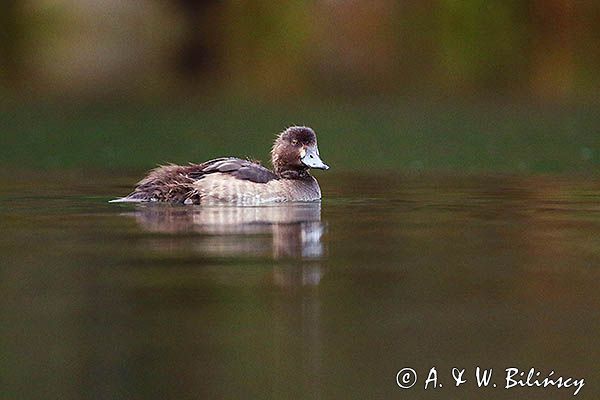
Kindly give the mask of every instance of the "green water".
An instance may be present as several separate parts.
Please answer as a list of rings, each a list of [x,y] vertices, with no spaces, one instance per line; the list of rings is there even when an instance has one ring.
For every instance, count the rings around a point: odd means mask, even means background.
[[[161,163],[199,162],[222,156],[250,157],[268,164],[269,150],[276,134],[289,125],[309,125],[317,131],[321,156],[337,171],[370,171],[374,170],[415,171],[436,171],[528,173],[579,173],[600,170],[600,117],[597,104],[538,106],[527,103],[486,103],[466,104],[448,100],[432,103],[375,101],[344,105],[320,99],[289,104],[266,104],[258,102],[210,101],[183,104],[147,105],[142,104],[61,106],[57,104],[35,106],[0,106],[0,165],[36,169],[90,168],[120,171],[133,168],[146,169]]]
[[[559,375],[586,378],[579,398],[599,398],[600,322],[600,184],[598,179],[567,176],[319,173],[324,196],[323,203],[242,208],[214,207],[125,206],[106,203],[109,199],[126,193],[141,173],[119,174],[87,170],[80,172],[4,172],[0,187],[0,262],[0,386],[3,398],[117,399],[258,398],[498,398],[572,398],[573,389],[502,388],[504,368],[538,369],[544,378],[552,369]],[[474,367],[493,368],[498,388],[475,388]],[[404,391],[395,384],[398,370],[412,367],[420,374],[417,386]],[[435,365],[443,388],[423,390],[426,373]],[[455,389],[450,372],[453,367],[466,368],[467,383]]]

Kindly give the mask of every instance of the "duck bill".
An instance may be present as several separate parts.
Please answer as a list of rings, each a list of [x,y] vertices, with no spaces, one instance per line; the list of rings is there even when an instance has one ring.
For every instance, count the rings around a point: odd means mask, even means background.
[[[305,154],[301,158],[301,162],[305,165],[311,168],[326,170],[330,167],[321,160],[319,155],[317,146],[310,146],[305,148],[303,152]]]

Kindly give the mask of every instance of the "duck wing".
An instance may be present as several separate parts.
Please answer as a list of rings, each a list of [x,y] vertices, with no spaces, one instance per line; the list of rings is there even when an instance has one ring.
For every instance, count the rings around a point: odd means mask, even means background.
[[[200,164],[191,164],[186,166],[172,165],[161,166],[153,170],[143,179],[137,185],[133,192],[125,197],[113,200],[110,202],[145,202],[149,201],[160,202],[183,203],[195,192],[194,182],[200,180],[209,175],[217,173],[226,174],[237,179],[260,183],[265,183],[278,178],[273,172],[255,162],[231,157],[214,159]]]
[[[241,180],[246,180],[257,183],[266,183],[278,177],[270,170],[253,161],[236,158],[220,158],[205,162],[197,166],[200,167],[188,173],[189,177],[196,180],[200,179],[208,174],[219,172],[227,174]],[[191,167],[196,167],[192,165]]]

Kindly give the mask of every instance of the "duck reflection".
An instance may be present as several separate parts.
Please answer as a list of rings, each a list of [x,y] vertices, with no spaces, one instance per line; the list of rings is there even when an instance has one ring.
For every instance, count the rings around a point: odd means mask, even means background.
[[[238,257],[253,256],[290,261],[286,263],[278,263],[273,276],[274,283],[280,286],[307,285],[317,285],[321,279],[322,273],[319,261],[326,253],[322,239],[325,232],[325,226],[321,220],[321,203],[297,203],[255,207],[217,206],[176,206],[152,204],[148,205],[139,205],[132,214],[138,223],[145,231],[159,233],[194,234],[194,240],[178,235],[167,240],[163,237],[154,240],[151,246],[171,251],[183,250],[192,246],[194,251],[210,257]]]
[[[126,301],[136,301],[131,319],[140,323],[140,328],[132,332],[154,331],[144,328],[146,321],[153,320],[159,308],[164,329],[156,333],[156,339],[168,359],[180,360],[180,364],[193,365],[198,374],[181,377],[178,373],[166,375],[165,387],[194,387],[204,372],[211,377],[204,380],[199,392],[227,380],[227,372],[216,371],[197,354],[208,355],[207,360],[227,360],[229,349],[213,345],[212,338],[224,331],[223,343],[233,343],[253,332],[260,332],[259,337],[267,341],[240,348],[240,357],[254,363],[263,363],[268,360],[269,367],[262,372],[272,383],[270,389],[275,398],[288,397],[290,384],[313,398],[322,398],[321,378],[324,373],[322,323],[323,318],[322,291],[318,289],[325,271],[321,263],[327,252],[325,237],[327,227],[321,219],[321,206],[318,202],[254,207],[216,206],[174,206],[157,204],[137,205],[129,214],[146,234],[138,236],[139,252],[144,255],[141,268],[133,268],[126,282],[134,286]],[[173,326],[184,327],[171,346],[164,344]],[[253,286],[251,293],[237,289]],[[131,343],[145,342],[133,336]],[[136,368],[148,368],[140,360]],[[152,286],[147,283],[152,274]]]

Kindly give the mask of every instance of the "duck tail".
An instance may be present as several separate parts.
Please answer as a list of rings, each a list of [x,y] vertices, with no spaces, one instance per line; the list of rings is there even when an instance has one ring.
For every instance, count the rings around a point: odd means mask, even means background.
[[[189,166],[165,165],[154,169],[143,179],[138,183],[133,192],[124,197],[115,199],[110,201],[112,203],[131,203],[154,202],[160,202],[183,203],[187,198],[187,193],[194,189],[192,184],[194,180],[191,176],[194,171],[199,167],[195,165]]]
[[[139,203],[148,201],[141,198],[138,198],[127,196],[126,197],[118,198],[111,200],[107,201],[110,203]]]

